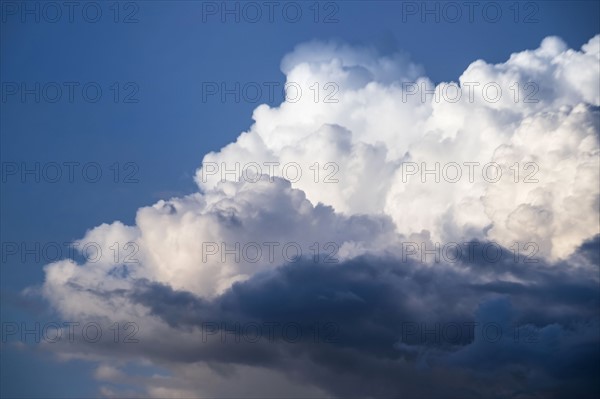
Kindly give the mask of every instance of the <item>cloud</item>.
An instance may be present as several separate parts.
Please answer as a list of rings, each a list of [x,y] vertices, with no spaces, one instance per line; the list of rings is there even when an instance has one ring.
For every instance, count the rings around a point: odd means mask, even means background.
[[[328,204],[338,212],[353,214],[386,214],[394,220],[398,233],[409,234],[429,230],[434,240],[453,241],[475,237],[492,239],[506,245],[515,240],[534,240],[540,243],[541,254],[554,259],[564,258],[585,240],[597,234],[598,190],[588,190],[598,179],[598,133],[599,79],[600,36],[596,36],[578,51],[570,50],[558,37],[545,38],[539,49],[513,54],[506,63],[492,65],[480,60],[473,62],[456,82],[443,82],[436,86],[402,58],[379,57],[365,49],[352,50],[345,46],[330,44],[302,45],[284,59],[282,66],[289,84],[300,85],[303,96],[296,102],[286,102],[278,107],[258,106],[253,115],[255,123],[233,143],[204,157],[203,163],[219,167],[218,173],[205,167],[198,170],[196,180],[202,190],[211,190],[222,180],[238,180],[245,166],[254,161],[266,174],[265,162],[277,162],[281,165],[273,174],[286,178],[283,166],[296,163],[302,166],[303,175],[293,186],[304,191],[311,202]],[[331,102],[313,97],[315,85],[321,88],[331,82],[339,88]],[[316,161],[321,169],[330,161],[336,164],[321,174],[335,172],[336,184],[327,184],[313,174]],[[455,183],[444,181],[443,176],[454,179],[456,167],[444,168],[451,163],[459,164],[462,177]],[[501,167],[502,179],[492,184],[497,168],[483,169],[493,161]],[[420,172],[411,177],[408,163],[417,163]],[[224,169],[233,170],[236,163],[240,164],[239,173],[223,174]],[[438,182],[435,174],[423,175],[425,169],[434,170],[438,164]],[[462,96],[454,102],[458,85]],[[476,163],[471,171],[466,163]]]
[[[222,295],[208,299],[149,280],[135,280],[127,291],[105,291],[87,295],[124,300],[129,309],[143,308],[147,313],[128,316],[140,326],[137,344],[114,344],[110,335],[101,343],[64,343],[53,350],[85,354],[100,361],[147,359],[170,370],[174,375],[137,381],[147,387],[170,389],[175,386],[211,397],[235,396],[241,389],[261,395],[323,397],[323,393],[339,397],[354,395],[362,397],[396,395],[401,391],[416,396],[441,396],[450,391],[461,397],[489,397],[503,390],[507,396],[528,395],[545,392],[592,396],[599,388],[593,377],[598,371],[597,309],[599,304],[597,265],[553,264],[541,263],[525,268],[510,256],[494,266],[479,256],[471,262],[429,265],[416,261],[401,262],[396,258],[363,256],[334,265],[324,265],[307,260],[262,272],[245,281],[236,283]],[[578,250],[578,257],[595,256],[595,249]],[[115,370],[100,368],[96,375],[113,376]],[[266,388],[262,385],[265,381],[280,381]],[[300,390],[300,386],[312,387],[307,391]],[[88,315],[97,321],[99,315]]]
[[[557,37],[546,38],[538,49],[514,54],[504,63],[492,65],[478,59],[454,82],[433,83],[404,56],[380,56],[373,50],[334,43],[310,43],[299,46],[281,62],[288,82],[299,86],[303,95],[278,107],[258,106],[250,129],[219,151],[206,155],[196,177],[200,192],[138,209],[134,227],[117,222],[92,228],[77,244],[94,250],[90,260],[60,260],[45,267],[46,279],[39,292],[64,319],[131,327],[137,342],[123,343],[107,333],[100,341],[43,345],[67,358],[83,358],[100,363],[96,373],[105,396],[183,397],[193,395],[220,397],[247,394],[278,397],[421,396],[458,395],[462,397],[596,395],[600,391],[592,376],[598,371],[598,242],[599,192],[598,131],[600,36],[593,37],[580,51],[570,49]],[[449,243],[472,249],[468,257],[455,261],[448,255]],[[448,93],[460,86],[462,96],[456,102]],[[154,370],[150,374],[132,371],[133,365]],[[498,259],[490,260],[490,248],[501,252]],[[124,374],[131,380],[130,387],[122,387]],[[421,172],[436,169],[441,178]],[[251,343],[259,328],[261,339]],[[490,333],[502,331],[497,340]]]

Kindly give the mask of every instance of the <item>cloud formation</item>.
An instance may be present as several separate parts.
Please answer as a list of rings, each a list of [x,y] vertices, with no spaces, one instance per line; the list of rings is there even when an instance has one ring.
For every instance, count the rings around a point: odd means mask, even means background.
[[[134,227],[115,222],[90,229],[79,244],[95,243],[107,253],[116,242],[131,258],[105,256],[92,262],[58,261],[46,266],[46,279],[39,292],[64,319],[138,323],[139,343],[119,346],[107,338],[95,344],[47,345],[65,356],[98,361],[96,374],[106,396],[188,397],[193,396],[366,397],[406,395],[425,397],[450,395],[461,397],[595,395],[600,391],[592,376],[598,373],[598,277],[600,36],[593,37],[580,51],[569,49],[558,37],[545,38],[538,49],[513,54],[505,63],[491,65],[478,59],[454,82],[433,83],[404,56],[381,56],[369,49],[331,43],[301,44],[281,62],[288,82],[299,86],[303,95],[274,108],[257,106],[250,129],[218,152],[207,154],[196,176],[200,192],[181,198],[172,198],[138,210]],[[477,249],[493,243],[504,255],[493,262],[480,250],[459,261],[423,254],[423,248],[434,249],[438,243],[463,243]],[[273,326],[272,337],[250,343],[241,326]],[[164,373],[135,373],[131,365],[160,368]],[[290,179],[282,166],[291,165],[303,173]],[[291,337],[280,326],[292,326],[302,332]],[[407,254],[407,243],[419,244],[421,250]]]
[[[385,214],[392,218],[399,233],[410,234],[428,230],[434,239],[446,242],[476,237],[492,239],[508,245],[513,241],[533,240],[540,243],[541,254],[552,259],[562,259],[598,231],[598,191],[589,189],[598,179],[598,130],[599,80],[600,36],[595,36],[578,51],[570,50],[558,37],[545,38],[539,49],[513,54],[506,63],[491,65],[479,60],[472,63],[456,82],[443,82],[437,85],[419,74],[420,69],[400,57],[380,57],[366,50],[331,44],[302,44],[281,63],[288,82],[301,86],[302,98],[273,108],[261,104],[254,112],[255,123],[234,142],[215,153],[207,154],[202,162],[219,165],[219,173],[208,173],[205,167],[197,172],[196,180],[202,190],[212,190],[221,180],[238,180],[243,164],[272,162],[301,164],[304,174],[293,186],[304,191],[311,202],[331,205],[337,212],[351,214]],[[322,165],[335,161],[337,184],[317,183],[310,167],[316,162]],[[315,101],[314,84],[323,87],[330,81],[339,87],[333,102]],[[483,169],[493,161],[502,168],[502,178],[495,183],[496,168]],[[447,181],[455,178],[457,169],[449,163],[459,164],[462,177],[453,183]],[[422,175],[425,169],[434,170],[438,162],[439,184],[435,174]],[[232,170],[240,162],[240,173],[222,174],[225,168]],[[416,163],[420,170],[412,176],[408,163]],[[281,166],[276,175],[286,177]],[[467,163],[472,163],[471,179]]]

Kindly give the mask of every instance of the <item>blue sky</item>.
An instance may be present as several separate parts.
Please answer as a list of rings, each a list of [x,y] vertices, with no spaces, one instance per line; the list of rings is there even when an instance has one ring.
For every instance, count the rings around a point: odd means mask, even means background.
[[[537,48],[545,37],[553,35],[562,38],[569,48],[579,49],[600,31],[600,2],[590,1],[509,2],[520,11],[517,23],[509,3],[501,3],[502,16],[497,23],[488,22],[477,11],[473,23],[464,15],[458,22],[419,20],[419,15],[405,15],[407,2],[379,1],[320,2],[321,20],[327,12],[335,11],[336,23],[313,22],[313,2],[299,3],[304,14],[298,23],[290,23],[278,12],[271,24],[264,15],[258,23],[229,19],[223,23],[217,15],[202,15],[209,2],[191,1],[140,1],[120,4],[117,24],[111,3],[101,3],[102,16],[98,23],[88,23],[76,10],[73,23],[68,21],[65,10],[56,24],[28,15],[24,21],[10,10],[25,3],[2,1],[0,70],[2,85],[0,154],[3,165],[62,162],[98,163],[103,173],[99,183],[86,182],[77,171],[71,184],[64,175],[58,183],[23,181],[12,175],[1,182],[1,238],[4,253],[9,242],[29,245],[70,242],[83,236],[89,228],[117,220],[133,225],[136,209],[175,196],[182,196],[197,191],[194,175],[206,153],[219,150],[252,125],[252,113],[259,103],[202,98],[203,82],[250,82],[285,82],[280,66],[282,58],[300,44],[314,40],[334,40],[354,46],[372,46],[382,55],[403,52],[434,82],[455,81],[472,62],[480,58],[491,64],[506,61],[511,53]],[[83,361],[59,362],[27,341],[26,349],[2,344],[2,397],[50,397],[95,396],[99,383],[92,378],[94,365]],[[45,260],[3,254],[1,270],[2,322],[28,322],[56,320],[56,315],[42,300],[24,299],[18,294],[26,288],[43,284]],[[31,94],[22,102],[18,95],[6,95],[15,82],[34,86],[36,82],[79,82],[73,102],[67,101],[66,91],[58,102],[35,102]],[[84,101],[79,88],[92,81],[102,88],[102,97],[95,103]],[[121,22],[131,12],[137,23]],[[532,23],[524,23],[525,13],[532,13]],[[138,89],[130,98],[137,102],[123,103],[124,98]],[[280,95],[268,105],[277,106],[282,100]],[[29,6],[42,8],[44,3],[32,1]],[[429,2],[431,6],[443,7],[444,2]],[[115,183],[115,164],[120,173]],[[120,101],[114,102],[115,89]],[[125,182],[128,172],[132,181]]]

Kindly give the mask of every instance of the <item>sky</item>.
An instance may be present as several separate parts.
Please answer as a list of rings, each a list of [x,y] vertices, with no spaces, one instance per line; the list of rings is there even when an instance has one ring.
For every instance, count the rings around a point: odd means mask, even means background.
[[[594,1],[474,2],[399,1],[273,2],[136,1],[78,2],[1,1],[0,6],[1,315],[0,392],[1,397],[396,397],[404,393],[413,397],[597,397],[600,387],[593,377],[599,372],[599,209],[600,4]],[[451,254],[459,243],[473,250],[455,262]],[[82,331],[89,323],[103,334],[96,342]],[[61,340],[47,331],[61,327]],[[259,325],[260,339],[250,337]]]

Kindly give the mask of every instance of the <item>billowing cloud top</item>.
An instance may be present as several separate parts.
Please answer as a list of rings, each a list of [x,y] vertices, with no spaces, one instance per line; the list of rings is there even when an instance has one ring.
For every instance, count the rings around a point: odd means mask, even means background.
[[[202,190],[214,190],[220,181],[245,178],[244,172],[258,169],[247,165],[258,162],[262,172],[290,178],[296,178],[295,169],[282,167],[299,163],[302,176],[293,186],[303,191],[311,202],[331,205],[337,213],[387,215],[395,222],[397,233],[410,234],[428,231],[435,241],[458,241],[474,237],[491,239],[506,244],[516,241],[537,241],[542,255],[555,259],[567,257],[582,242],[598,233],[598,191],[589,189],[598,181],[598,119],[590,105],[599,106],[599,78],[600,37],[596,36],[583,46],[581,52],[571,50],[557,37],[546,38],[537,50],[513,54],[505,64],[490,65],[480,60],[472,63],[457,82],[435,84],[419,75],[420,69],[399,57],[380,57],[366,50],[331,44],[302,45],[284,59],[282,68],[295,101],[298,85],[304,95],[297,101],[284,103],[275,109],[262,104],[254,112],[255,124],[234,143],[204,157],[205,167],[198,171],[196,179]],[[439,164],[441,185],[434,174],[423,175],[425,169],[432,170]],[[318,161],[322,176],[317,182],[311,165]],[[340,182],[336,184],[322,184],[328,174]],[[236,162],[240,163],[240,173],[224,173],[225,168],[233,171]],[[502,178],[495,183],[496,165],[502,168]],[[320,101],[315,101],[315,84],[322,90]],[[454,183],[449,182],[458,172],[463,176]],[[269,162],[277,162],[282,166],[267,168]],[[334,93],[330,102],[322,97]],[[413,177],[415,163],[419,169]]]
[[[142,344],[120,352],[107,345],[61,348],[74,356],[149,362],[169,369],[172,377],[137,378],[145,396],[238,395],[227,381],[233,379],[240,391],[264,395],[392,395],[407,391],[419,396],[461,391],[463,396],[484,397],[497,389],[526,394],[570,391],[588,375],[566,376],[556,364],[568,359],[571,366],[589,371],[588,357],[576,351],[584,347],[597,357],[597,294],[597,258],[599,203],[600,36],[595,36],[579,50],[569,49],[560,38],[546,37],[538,49],[512,54],[507,62],[493,65],[477,59],[455,82],[433,83],[404,56],[381,56],[372,50],[333,43],[307,43],[299,46],[281,62],[288,84],[288,99],[275,109],[263,104],[255,109],[251,128],[218,152],[207,154],[196,176],[199,193],[158,203],[138,210],[135,227],[116,222],[89,230],[80,243],[97,243],[107,254],[115,242],[125,246],[137,263],[107,256],[80,264],[68,259],[48,265],[41,293],[63,317],[73,319],[138,320]],[[315,348],[308,343],[292,348],[285,342],[239,346],[209,345],[201,340],[202,321],[291,321],[308,324],[310,318],[334,321],[340,328],[340,341]],[[544,337],[536,348],[506,339],[490,344],[476,338],[441,348],[402,340],[402,322],[482,322],[488,320],[506,328],[514,323]],[[511,255],[493,264],[477,255],[468,262],[437,262],[408,250],[407,242],[427,246],[466,243],[492,243]],[[121,371],[103,364],[96,375],[100,380],[119,383]],[[513,257],[513,245],[524,247],[537,263],[523,264]],[[239,370],[233,376],[222,365]]]

